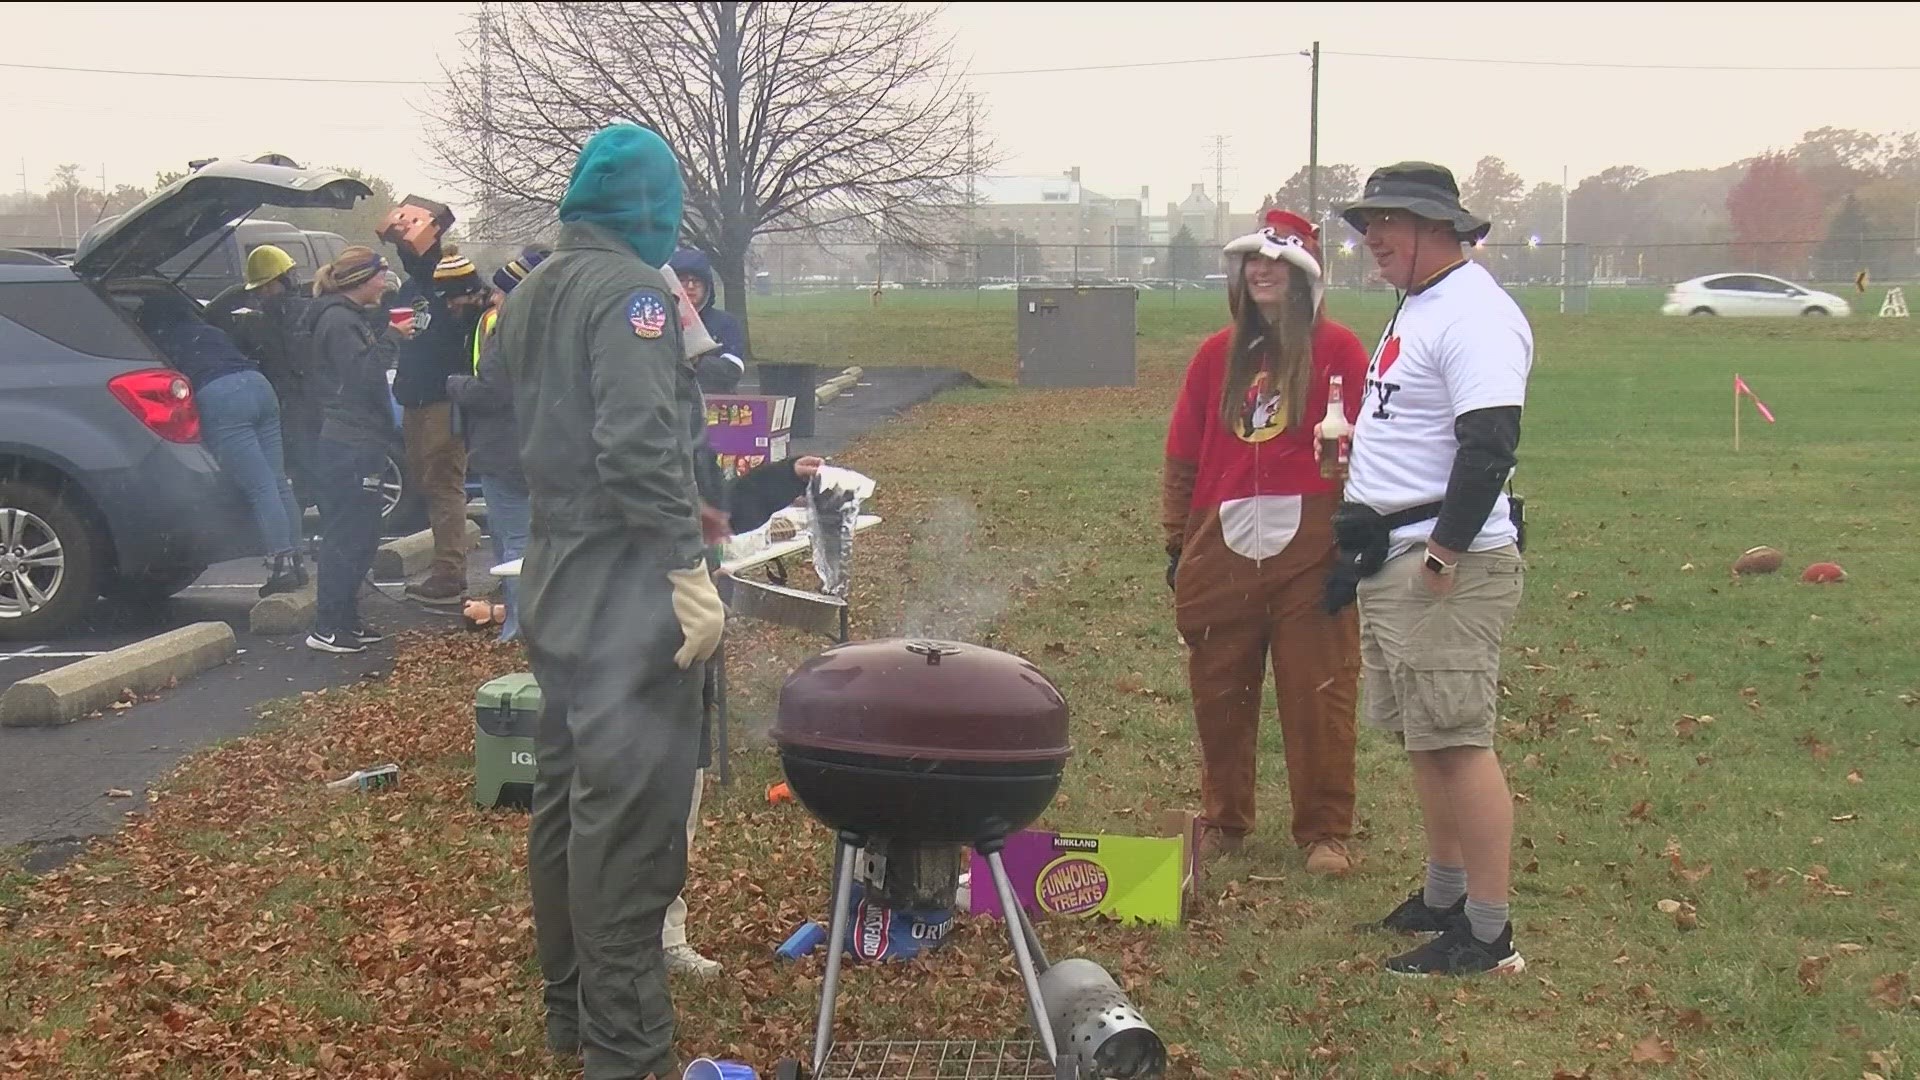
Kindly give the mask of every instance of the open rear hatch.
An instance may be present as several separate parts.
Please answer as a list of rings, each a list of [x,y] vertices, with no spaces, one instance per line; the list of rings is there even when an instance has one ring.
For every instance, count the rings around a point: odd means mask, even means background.
[[[96,281],[157,275],[161,265],[197,242],[234,226],[263,205],[347,210],[372,193],[366,184],[344,173],[241,160],[217,160],[205,164],[83,238],[72,264],[77,272]]]

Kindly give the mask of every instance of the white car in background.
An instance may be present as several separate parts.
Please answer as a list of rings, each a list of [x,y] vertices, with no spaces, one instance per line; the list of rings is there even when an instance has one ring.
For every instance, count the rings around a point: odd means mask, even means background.
[[[1758,274],[1718,274],[1699,277],[1677,284],[1669,290],[1662,312],[1666,315],[1769,316],[1846,316],[1851,314],[1850,304],[1840,296],[1806,288],[1776,277]]]

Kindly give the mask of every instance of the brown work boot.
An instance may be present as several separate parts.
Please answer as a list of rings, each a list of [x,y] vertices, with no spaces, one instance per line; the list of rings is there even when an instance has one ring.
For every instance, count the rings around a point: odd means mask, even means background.
[[[1338,839],[1323,839],[1312,842],[1307,848],[1306,869],[1309,873],[1330,876],[1343,876],[1351,871],[1353,864],[1346,845]]]
[[[466,592],[467,584],[465,580],[453,574],[442,571],[436,571],[423,581],[407,585],[405,595],[412,600],[432,606],[455,606],[460,604]]]
[[[1215,858],[1237,856],[1243,852],[1245,844],[1245,834],[1226,830],[1222,828],[1202,823],[1198,828],[1197,854],[1202,863]]]

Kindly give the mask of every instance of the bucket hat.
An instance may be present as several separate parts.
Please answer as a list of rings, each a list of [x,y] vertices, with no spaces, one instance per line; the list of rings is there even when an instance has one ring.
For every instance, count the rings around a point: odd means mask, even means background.
[[[1378,168],[1368,177],[1361,199],[1341,209],[1342,218],[1357,231],[1365,233],[1363,210],[1404,210],[1425,219],[1449,223],[1462,242],[1478,242],[1491,231],[1489,222],[1468,212],[1461,204],[1458,185],[1452,173],[1443,166],[1427,162],[1409,161]]]

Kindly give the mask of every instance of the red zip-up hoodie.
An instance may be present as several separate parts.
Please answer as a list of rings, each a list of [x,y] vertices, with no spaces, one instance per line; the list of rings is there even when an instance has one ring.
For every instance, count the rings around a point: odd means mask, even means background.
[[[1357,337],[1342,324],[1323,318],[1316,324],[1307,400],[1297,427],[1287,428],[1276,396],[1265,393],[1264,376],[1257,376],[1235,429],[1221,423],[1218,403],[1226,371],[1232,330],[1224,329],[1205,340],[1192,359],[1174,409],[1167,437],[1162,516],[1169,552],[1177,551],[1212,511],[1219,512],[1228,548],[1255,561],[1279,554],[1298,530],[1303,496],[1338,492],[1334,482],[1321,478],[1315,458],[1313,428],[1326,413],[1330,375],[1342,376],[1343,409],[1350,423],[1358,420],[1369,357]]]

